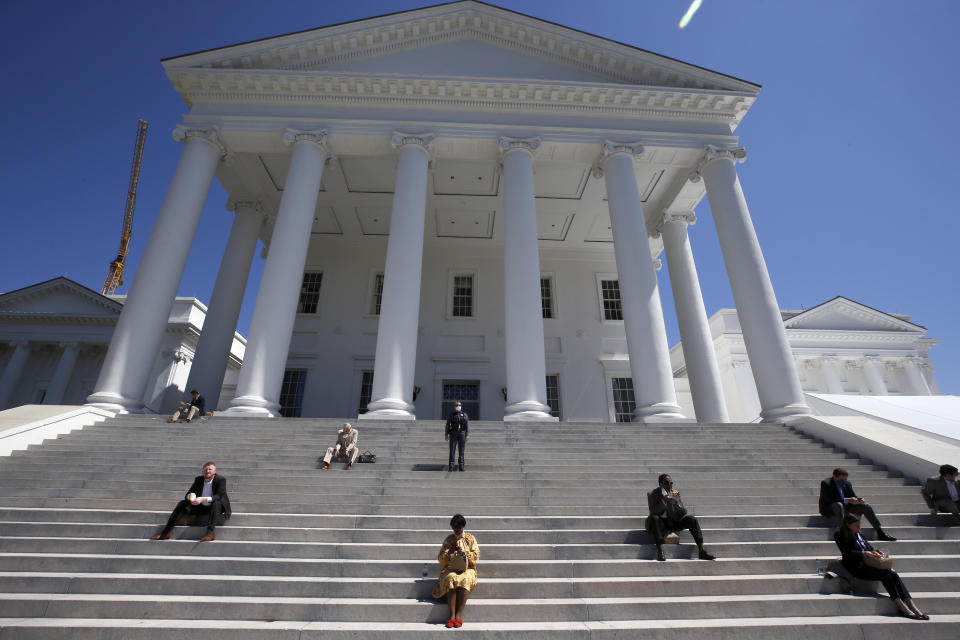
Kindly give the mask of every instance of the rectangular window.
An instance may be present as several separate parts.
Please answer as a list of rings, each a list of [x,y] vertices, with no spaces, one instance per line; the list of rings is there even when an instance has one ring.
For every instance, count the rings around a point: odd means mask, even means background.
[[[279,400],[281,406],[280,412],[283,417],[300,417],[301,415],[304,390],[307,371],[304,369],[287,369],[284,374]]]
[[[615,279],[600,279],[603,310],[605,320],[623,320],[620,291],[619,288],[619,281]]]
[[[374,275],[374,279],[371,295],[371,300],[369,313],[372,315],[380,315],[384,278],[384,274],[379,273]]]
[[[541,277],[540,281],[541,289],[542,311],[542,318],[547,319],[554,318],[553,289],[553,277]]]
[[[301,290],[298,305],[297,313],[310,314],[316,314],[319,302],[322,273],[318,272],[304,272]]]
[[[551,416],[559,418],[561,417],[561,410],[559,390],[559,375],[546,375],[546,387],[547,401],[551,409]]]
[[[362,414],[367,412],[367,405],[370,403],[372,395],[373,371],[367,370],[362,372],[362,377],[360,391],[360,395],[358,413]]]
[[[467,415],[469,420],[479,420],[479,383],[475,381],[443,381],[441,415],[445,421],[453,411],[453,404],[459,400],[462,404],[462,409]]]
[[[472,275],[456,275],[453,279],[452,312],[452,316],[457,317],[473,317],[473,308],[474,284]]]
[[[616,422],[631,422],[633,418],[633,413],[636,407],[632,378],[624,377],[612,379],[613,396],[614,400],[615,418]]]

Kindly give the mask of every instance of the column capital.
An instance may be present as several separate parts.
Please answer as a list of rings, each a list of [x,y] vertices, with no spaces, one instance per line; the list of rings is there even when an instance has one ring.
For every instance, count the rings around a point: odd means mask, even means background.
[[[608,159],[617,155],[627,155],[631,157],[631,160],[643,154],[645,150],[643,144],[639,142],[621,142],[606,140],[601,144],[601,155],[594,164],[592,171],[593,176],[598,179],[603,177],[603,166]]]
[[[14,339],[9,341],[9,346],[14,349],[19,348],[31,348],[31,341],[26,339]]]
[[[328,129],[308,130],[302,130],[291,128],[286,128],[282,135],[283,142],[288,145],[294,145],[301,142],[307,142],[313,144],[326,153],[330,153],[326,144],[328,135]]]
[[[436,136],[433,132],[421,133],[414,133],[394,131],[391,137],[391,146],[396,149],[408,145],[413,145],[420,148],[429,154],[431,150],[430,148]]]
[[[729,160],[735,164],[745,162],[747,158],[747,153],[745,147],[720,147],[713,145],[706,145],[704,155],[694,168],[689,178],[690,181],[696,183],[700,181],[702,171],[711,161],[724,159]]]
[[[259,199],[251,198],[242,198],[235,199],[229,197],[225,204],[225,209],[236,213],[239,209],[249,209],[263,216],[266,216],[266,212],[262,203]]]
[[[502,136],[498,138],[498,145],[501,157],[514,150],[522,150],[528,152],[532,157],[541,143],[541,137],[535,137],[519,138]]]
[[[850,369],[862,369],[866,359],[848,359],[842,361],[845,366]]]
[[[692,211],[686,211],[670,212],[668,211],[663,214],[656,226],[655,232],[659,235],[665,226],[671,223],[679,223],[685,225],[694,225],[697,220],[695,213]]]
[[[67,342],[60,342],[58,347],[65,349],[79,349],[81,345],[79,341],[69,341]]]
[[[219,151],[221,160],[228,164],[232,161],[232,156],[224,143],[220,134],[219,127],[215,126],[204,127],[188,126],[183,124],[179,124],[174,127],[172,134],[173,139],[178,142],[185,142],[187,138],[195,137],[203,140],[214,147]]]
[[[818,368],[822,365],[823,357],[802,357],[797,359],[803,367],[813,369]]]

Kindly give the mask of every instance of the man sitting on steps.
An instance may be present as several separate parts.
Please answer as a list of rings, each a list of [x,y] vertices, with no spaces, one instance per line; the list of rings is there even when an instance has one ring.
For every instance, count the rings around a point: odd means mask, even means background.
[[[946,464],[940,466],[939,471],[940,475],[928,478],[922,490],[923,497],[933,516],[940,511],[951,513],[958,522],[960,522],[960,485],[957,481],[958,469],[952,465]]]
[[[698,558],[704,560],[714,560],[715,556],[705,551],[703,544],[703,539],[700,526],[696,518],[688,513],[682,503],[679,492],[674,490],[671,477],[667,474],[661,474],[658,479],[659,486],[648,494],[648,505],[650,513],[646,520],[646,529],[654,539],[657,549],[656,559],[661,562],[666,560],[662,546],[667,535],[672,532],[689,529],[698,548]]]
[[[190,391],[191,402],[180,402],[181,407],[174,413],[168,421],[170,423],[177,423],[182,412],[186,412],[186,422],[190,423],[195,416],[206,416],[205,405],[205,400],[196,389]]]
[[[199,541],[213,541],[215,526],[230,518],[232,512],[230,503],[226,490],[226,477],[216,474],[216,464],[210,460],[203,465],[202,475],[197,476],[184,498],[176,506],[163,529],[159,534],[152,536],[150,540],[167,540],[182,515],[196,515],[198,521],[206,525],[206,533]]]
[[[865,516],[873,527],[879,540],[890,541],[896,541],[896,538],[885,533],[873,509],[864,499],[857,496],[851,484],[848,480],[848,472],[842,468],[836,468],[830,477],[821,482],[819,501],[819,513],[826,518],[830,518],[839,523],[846,513],[852,513],[858,516]]]
[[[359,454],[358,444],[358,430],[354,428],[348,423],[344,423],[342,429],[338,431],[336,445],[327,448],[323,461],[322,470],[329,470],[331,461],[334,455],[342,462],[347,461],[346,469],[351,471],[353,462],[355,463]]]

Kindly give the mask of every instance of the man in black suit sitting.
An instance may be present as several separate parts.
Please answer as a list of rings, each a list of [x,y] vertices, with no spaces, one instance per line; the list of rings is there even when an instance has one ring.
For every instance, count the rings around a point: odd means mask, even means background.
[[[940,475],[928,478],[922,489],[922,495],[933,516],[940,511],[952,513],[955,518],[960,522],[960,483],[958,483],[958,469],[952,465],[940,465],[939,471]]]
[[[873,509],[865,500],[857,496],[851,484],[848,480],[848,472],[841,468],[836,468],[830,477],[821,482],[819,501],[819,511],[822,516],[840,522],[846,513],[852,513],[858,516],[865,516],[876,532],[878,539],[886,541],[893,541],[897,539],[885,533],[880,522]]]
[[[666,561],[662,546],[665,537],[671,532],[689,529],[698,548],[698,558],[704,560],[715,560],[714,556],[705,551],[700,525],[695,517],[689,514],[683,505],[678,491],[674,491],[671,477],[667,474],[661,474],[658,479],[659,486],[647,495],[650,514],[646,520],[646,529],[654,539],[657,549],[657,561]]]
[[[199,541],[213,541],[215,526],[230,518],[232,511],[226,488],[226,477],[216,474],[216,465],[213,461],[204,463],[201,476],[197,476],[184,498],[177,504],[161,533],[152,536],[150,540],[167,540],[182,515],[195,515],[200,523],[206,523],[206,533]]]

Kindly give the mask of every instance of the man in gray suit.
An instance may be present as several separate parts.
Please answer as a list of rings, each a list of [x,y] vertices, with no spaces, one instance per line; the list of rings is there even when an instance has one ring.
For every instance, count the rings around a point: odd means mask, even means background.
[[[960,485],[957,481],[958,469],[952,465],[946,464],[939,467],[940,475],[928,478],[922,490],[923,498],[934,516],[938,511],[951,513],[960,523]]]

